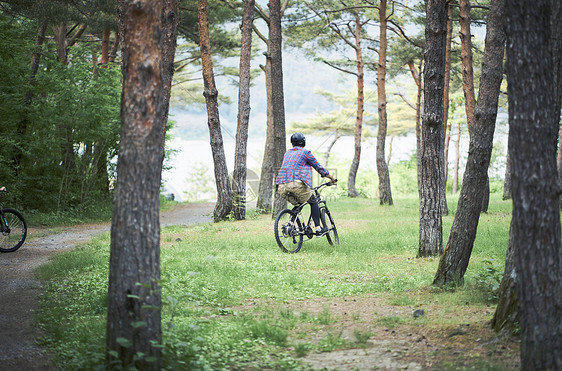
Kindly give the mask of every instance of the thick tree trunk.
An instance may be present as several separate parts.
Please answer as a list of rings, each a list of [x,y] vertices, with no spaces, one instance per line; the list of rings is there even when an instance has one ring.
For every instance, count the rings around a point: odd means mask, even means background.
[[[269,4],[270,16],[270,32],[269,37],[270,43],[271,65],[272,99],[272,110],[274,126],[274,131],[273,135],[274,141],[274,148],[273,152],[274,162],[274,178],[276,178],[278,172],[281,167],[286,149],[285,118],[283,77],[282,60],[282,38],[281,17],[282,13],[280,0],[270,0]],[[286,207],[287,203],[285,199],[275,192],[273,211],[273,218]]]
[[[487,173],[493,146],[493,138],[497,114],[499,93],[503,74],[503,63],[505,39],[504,26],[504,16],[505,0],[493,0],[488,17],[486,32],[486,38],[480,83],[479,96],[475,111],[475,118],[470,139],[469,153],[460,196],[459,202],[444,254],[441,257],[438,269],[433,284],[442,287],[452,283],[458,285],[463,283],[464,275],[468,266],[477,230],[487,178]]]
[[[206,100],[208,117],[208,123],[210,135],[210,143],[212,150],[214,166],[214,171],[217,190],[217,201],[213,215],[214,221],[217,222],[226,219],[232,210],[232,195],[224,148],[223,140],[220,125],[220,117],[218,107],[218,91],[215,84],[209,34],[208,7],[207,0],[199,0],[199,26],[200,44],[204,85],[205,89],[204,94]]]
[[[379,8],[380,22],[380,36],[379,61],[377,71],[378,110],[379,123],[377,139],[376,158],[377,170],[379,179],[380,205],[386,204],[391,205],[393,204],[388,166],[385,159],[385,143],[387,131],[386,88],[386,67],[387,45],[387,38],[386,33],[387,29],[386,12],[386,0],[381,0]]]
[[[509,135],[509,150],[512,162],[513,204],[513,232],[515,267],[517,274],[517,285],[521,340],[521,365],[523,370],[562,370],[562,254],[559,202],[560,192],[556,167],[556,142],[560,117],[560,103],[557,99],[557,89],[561,81],[553,81],[553,72],[556,68],[552,53],[560,34],[553,34],[549,20],[545,15],[559,14],[560,1],[546,0],[509,1],[506,8],[507,18],[507,66],[510,128]]]
[[[514,233],[511,227],[508,249],[505,264],[505,269],[500,288],[499,302],[492,323],[492,327],[499,332],[506,332],[510,333],[517,329],[519,321],[519,315],[517,293],[517,288],[514,252],[513,250],[515,245],[513,241]],[[562,75],[562,66],[560,52],[562,49],[562,39],[554,38],[553,52],[555,72],[553,81],[558,82],[559,91],[558,104],[558,108],[554,108],[557,113],[562,102],[560,100],[562,93],[560,86],[560,79]],[[558,21],[562,15],[562,5],[558,2],[553,2],[554,6],[551,15],[551,19],[552,35],[558,35],[562,33],[562,24]],[[506,175],[506,180],[511,180],[511,165],[510,157],[508,152]],[[511,198],[511,181],[509,183],[507,198]],[[504,187],[504,198],[505,196],[506,187]],[[558,66],[558,73],[556,73],[556,66]],[[560,166],[558,166],[559,172],[560,175]]]
[[[252,33],[254,9],[254,0],[248,0],[245,4],[242,26],[242,36],[241,45],[239,95],[238,110],[238,121],[236,139],[235,161],[233,175],[233,198],[234,216],[236,220],[244,220],[246,208],[246,185],[247,163],[247,149],[248,131],[250,111],[250,84],[251,80],[250,71],[251,51]]]
[[[356,121],[354,133],[354,156],[351,165],[348,180],[348,197],[358,197],[360,195],[355,186],[356,178],[359,166],[361,153],[361,144],[364,104],[364,68],[361,45],[361,24],[358,11],[356,9],[355,18],[355,46],[357,69],[357,108]]]
[[[112,222],[108,298],[106,369],[128,369],[161,370],[161,348],[153,345],[162,343],[161,323],[160,252],[159,198],[162,164],[164,156],[164,134],[167,117],[173,60],[166,58],[175,52],[175,34],[179,4],[177,0],[152,1],[151,6],[139,6],[127,1],[119,1],[120,26],[123,37],[123,89],[121,107],[122,128],[117,169],[118,173]],[[139,352],[145,355],[138,359]]]
[[[420,222],[419,233],[419,256],[434,256],[443,252],[441,198],[441,186],[444,166],[443,149],[443,117],[444,113],[443,104],[445,47],[446,27],[446,0],[429,0],[426,4],[426,17],[427,21],[425,34],[426,38],[424,78],[424,111],[422,121],[422,134],[423,148],[421,160],[421,179],[421,195],[419,213]]]

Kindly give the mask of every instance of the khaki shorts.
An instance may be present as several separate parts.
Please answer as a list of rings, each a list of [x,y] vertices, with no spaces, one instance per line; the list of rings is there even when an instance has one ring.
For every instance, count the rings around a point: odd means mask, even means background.
[[[292,181],[292,182],[281,184],[279,184],[278,189],[279,194],[293,205],[297,205],[305,202],[309,200],[313,193],[312,189],[307,186],[306,184],[301,181]]]

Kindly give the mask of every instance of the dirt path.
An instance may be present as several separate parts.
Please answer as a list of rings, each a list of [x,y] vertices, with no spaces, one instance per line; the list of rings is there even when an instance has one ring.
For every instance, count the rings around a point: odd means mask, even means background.
[[[49,359],[36,344],[36,338],[40,335],[37,328],[33,326],[34,313],[41,290],[41,283],[34,278],[33,270],[38,266],[47,262],[52,255],[58,251],[71,248],[90,239],[99,234],[110,230],[110,223],[104,224],[74,226],[67,228],[61,233],[40,237],[46,233],[39,228],[30,228],[27,241],[17,252],[0,255],[0,340],[0,371],[57,370],[48,363]],[[210,221],[214,204],[183,204],[161,215],[161,226],[194,224]]]

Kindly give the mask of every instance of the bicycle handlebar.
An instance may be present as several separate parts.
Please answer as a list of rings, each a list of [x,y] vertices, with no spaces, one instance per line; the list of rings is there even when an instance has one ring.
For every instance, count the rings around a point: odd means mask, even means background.
[[[328,182],[321,184],[316,187],[313,188],[313,190],[317,191],[326,186],[331,186],[336,185],[336,183]]]

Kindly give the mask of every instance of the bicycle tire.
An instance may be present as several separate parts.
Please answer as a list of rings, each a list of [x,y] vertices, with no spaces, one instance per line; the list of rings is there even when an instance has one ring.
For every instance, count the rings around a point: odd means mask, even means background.
[[[334,221],[327,207],[323,207],[321,211],[321,220],[323,227],[328,228],[328,232],[326,235],[328,241],[330,245],[339,245],[339,238],[336,226]]]
[[[13,252],[19,249],[23,244],[26,238],[27,232],[27,225],[21,213],[14,209],[6,208],[2,210],[4,215],[3,227],[7,226],[10,230],[0,232],[0,252],[4,253]]]
[[[285,209],[280,212],[275,219],[274,228],[276,240],[281,250],[287,253],[296,253],[301,249],[303,241],[303,226],[298,217],[298,214],[289,209]]]

